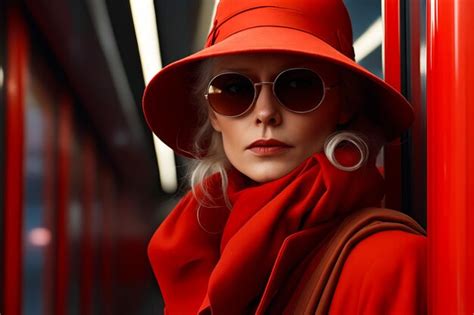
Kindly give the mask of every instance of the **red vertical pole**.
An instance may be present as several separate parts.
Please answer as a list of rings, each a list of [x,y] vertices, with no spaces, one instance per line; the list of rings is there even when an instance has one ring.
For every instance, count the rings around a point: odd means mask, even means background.
[[[53,310],[55,301],[55,279],[57,240],[56,218],[57,214],[56,207],[56,181],[55,177],[56,165],[56,148],[57,132],[55,128],[55,117],[54,108],[55,104],[51,102],[53,99],[45,99],[40,106],[44,121],[43,141],[44,155],[44,175],[42,184],[43,186],[43,221],[42,223],[43,227],[49,230],[51,234],[51,240],[47,246],[44,246],[44,259],[42,287],[44,291],[43,304],[43,314],[54,314]],[[44,73],[43,79],[45,83],[41,88],[49,92],[54,90],[54,82]],[[55,96],[52,92],[50,96]],[[30,89],[34,89],[33,85]]]
[[[427,24],[428,28],[427,37],[427,85],[428,185],[429,282],[428,287],[429,310],[431,314],[474,314],[474,231],[472,227],[474,223],[474,192],[474,151],[472,141],[474,133],[474,89],[472,85],[474,81],[474,43],[471,32],[474,28],[474,1],[462,0],[428,0]]]
[[[83,169],[82,195],[83,211],[82,215],[81,256],[80,300],[81,306],[80,314],[87,315],[91,314],[93,309],[94,262],[94,232],[93,228],[94,222],[94,207],[96,188],[96,165],[94,145],[92,136],[89,134],[85,134],[82,148],[83,152],[83,161],[82,165]]]
[[[23,243],[22,239],[24,176],[24,104],[28,43],[26,27],[19,11],[15,8],[8,11],[7,20],[7,67],[6,90],[6,140],[5,197],[4,230],[5,250],[4,256],[5,278],[4,290],[5,294],[4,298],[5,308],[2,313],[10,315],[21,315],[22,289]]]
[[[108,169],[102,168],[101,175],[100,190],[102,209],[102,222],[100,234],[100,249],[101,262],[100,271],[100,285],[101,290],[100,292],[103,315],[112,315],[117,313],[114,310],[114,278],[115,266],[116,264],[114,258],[114,242],[115,228],[114,209],[115,189],[114,181],[112,172]]]
[[[63,315],[67,314],[67,310],[68,290],[69,290],[71,257],[69,248],[71,243],[69,231],[69,209],[71,194],[71,174],[70,174],[72,154],[73,121],[72,106],[72,101],[69,95],[65,92],[63,92],[58,109],[58,165],[57,163],[58,173],[57,198],[58,202],[57,209],[57,240],[56,275],[55,300],[56,298],[55,311],[55,315]]]
[[[401,90],[401,53],[400,16],[400,0],[384,0],[383,5],[384,33],[383,51],[384,61],[384,80],[399,91]],[[401,148],[400,141],[397,140],[384,147],[384,172],[386,184],[386,188],[385,207],[401,210]]]
[[[383,4],[384,40],[383,45],[384,61],[384,80],[400,92],[401,89],[401,59],[400,36],[400,0],[384,0]]]

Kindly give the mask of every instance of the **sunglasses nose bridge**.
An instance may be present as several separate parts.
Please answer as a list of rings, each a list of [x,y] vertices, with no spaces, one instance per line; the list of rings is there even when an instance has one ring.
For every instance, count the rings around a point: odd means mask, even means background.
[[[275,82],[256,82],[258,83],[254,83],[254,86],[271,85],[275,84],[273,83]]]
[[[260,82],[254,83],[255,94],[252,106],[254,108],[256,120],[257,122],[267,124],[277,125],[281,122],[280,109],[281,104],[275,94],[274,87],[274,82],[262,81],[264,82]],[[265,85],[269,85],[270,90],[263,93],[270,93],[267,95],[261,95],[262,91],[262,87]]]
[[[255,91],[255,95],[254,102],[258,99],[260,92],[261,92],[262,86],[266,85],[270,85],[272,90],[272,92],[276,98],[276,96],[274,90],[274,82],[264,81],[261,82],[253,83]]]

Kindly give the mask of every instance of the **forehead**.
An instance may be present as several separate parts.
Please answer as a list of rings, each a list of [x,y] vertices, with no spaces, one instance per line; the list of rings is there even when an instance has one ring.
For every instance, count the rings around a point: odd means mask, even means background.
[[[336,66],[327,62],[306,56],[302,55],[278,53],[250,53],[246,54],[230,55],[215,57],[213,61],[213,73],[217,73],[225,71],[237,71],[255,75],[261,75],[265,74],[274,75],[285,69],[296,67],[304,67],[312,69],[329,76],[335,72]]]

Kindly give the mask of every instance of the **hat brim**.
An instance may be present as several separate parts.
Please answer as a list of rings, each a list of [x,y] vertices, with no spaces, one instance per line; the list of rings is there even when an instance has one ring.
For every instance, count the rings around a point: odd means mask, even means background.
[[[143,109],[147,123],[152,131],[166,144],[179,154],[189,157],[194,157],[192,153],[194,137],[199,126],[197,108],[192,91],[195,84],[196,68],[200,61],[207,58],[228,55],[263,52],[270,53],[284,53],[304,55],[335,64],[354,75],[357,79],[357,84],[364,88],[364,93],[368,93],[365,111],[382,130],[387,141],[395,139],[412,124],[414,116],[412,107],[402,95],[385,82],[325,42],[311,34],[294,29],[271,26],[263,26],[244,30],[230,36],[224,40],[187,57],[170,64],[157,73],[149,83],[144,93],[143,100]]]

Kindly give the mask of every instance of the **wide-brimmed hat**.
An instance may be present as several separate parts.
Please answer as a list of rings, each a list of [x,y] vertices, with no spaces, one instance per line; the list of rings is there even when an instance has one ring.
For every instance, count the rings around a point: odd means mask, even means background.
[[[352,44],[352,30],[350,18],[342,0],[221,0],[217,8],[213,27],[210,32],[204,49],[196,53],[168,65],[156,74],[146,88],[143,99],[143,109],[149,127],[160,139],[178,153],[192,158],[194,138],[200,124],[197,104],[193,91],[196,84],[196,69],[202,60],[213,57],[249,53],[286,53],[310,57],[336,65],[343,70],[352,81],[346,84],[357,86],[358,93],[365,93],[364,114],[368,115],[373,122],[379,126],[388,142],[396,138],[412,123],[414,110],[403,96],[385,82],[362,67],[355,62]]]

